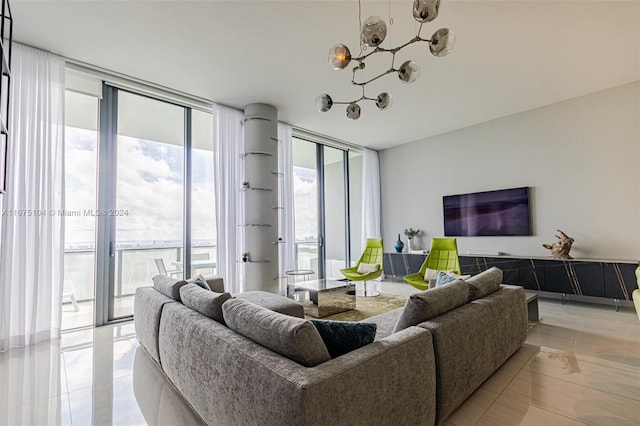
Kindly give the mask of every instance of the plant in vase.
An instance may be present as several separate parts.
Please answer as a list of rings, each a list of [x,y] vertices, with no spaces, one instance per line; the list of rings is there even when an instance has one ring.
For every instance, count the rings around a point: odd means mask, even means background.
[[[421,230],[415,230],[412,228],[408,228],[410,229],[405,229],[404,232],[405,236],[407,236],[408,240],[408,250],[410,253],[413,249],[413,239],[416,235],[420,234]]]
[[[242,255],[242,260],[243,262],[247,262],[249,257],[249,253],[248,252],[244,252]]]

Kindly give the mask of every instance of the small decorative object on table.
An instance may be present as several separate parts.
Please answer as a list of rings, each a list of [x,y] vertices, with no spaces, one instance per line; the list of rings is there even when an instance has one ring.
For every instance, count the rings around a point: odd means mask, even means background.
[[[411,228],[407,229],[405,229],[404,232],[405,236],[407,236],[408,240],[408,250],[409,252],[413,251],[413,238],[421,232],[421,230],[415,230]]]
[[[249,257],[249,253],[248,252],[244,252],[242,255],[242,260],[243,262],[247,262]]]
[[[568,236],[563,232],[561,230],[557,230],[559,234],[555,236],[559,240],[552,244],[543,244],[544,248],[551,250],[550,256],[554,258],[561,259],[574,259],[569,255],[574,239]]]
[[[242,185],[244,189],[248,189],[250,186],[249,182],[248,181],[244,181]]]
[[[402,253],[404,246],[404,244],[400,238],[400,234],[398,234],[397,240],[394,246],[395,249],[397,253]]]

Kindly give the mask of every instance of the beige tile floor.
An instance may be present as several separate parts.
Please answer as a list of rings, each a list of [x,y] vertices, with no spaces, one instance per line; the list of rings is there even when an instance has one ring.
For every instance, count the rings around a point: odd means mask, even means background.
[[[528,337],[524,346],[515,354],[464,403],[444,424],[460,426],[476,424],[483,425],[640,425],[640,323],[633,310],[624,307],[619,313],[610,307],[572,303],[561,305],[559,301],[541,299],[540,304],[541,322]],[[132,323],[65,333],[62,339],[0,354],[0,425],[200,425],[198,419],[138,345]],[[382,291],[408,294],[412,291],[402,284],[384,282],[378,285]]]

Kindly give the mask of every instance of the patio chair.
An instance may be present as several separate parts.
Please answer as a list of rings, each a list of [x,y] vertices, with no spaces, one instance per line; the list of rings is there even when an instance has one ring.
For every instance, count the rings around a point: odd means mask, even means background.
[[[154,259],[156,266],[160,275],[169,276],[173,276],[182,274],[183,271],[179,268],[174,270],[168,271],[167,270],[165,266],[164,262],[162,258],[157,258],[155,259]]]

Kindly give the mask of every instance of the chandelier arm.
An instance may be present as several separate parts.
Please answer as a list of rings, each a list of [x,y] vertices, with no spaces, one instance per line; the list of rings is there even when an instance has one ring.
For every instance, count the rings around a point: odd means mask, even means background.
[[[352,85],[364,86],[384,76],[393,72],[397,72],[399,70],[392,68],[390,68],[390,69],[386,71],[375,77],[374,77],[367,81],[358,83],[354,80],[352,80]]]
[[[387,51],[387,50],[378,46],[378,47],[370,52],[364,55],[354,58],[351,59],[353,60],[362,63],[366,58],[376,53],[381,52]]]

